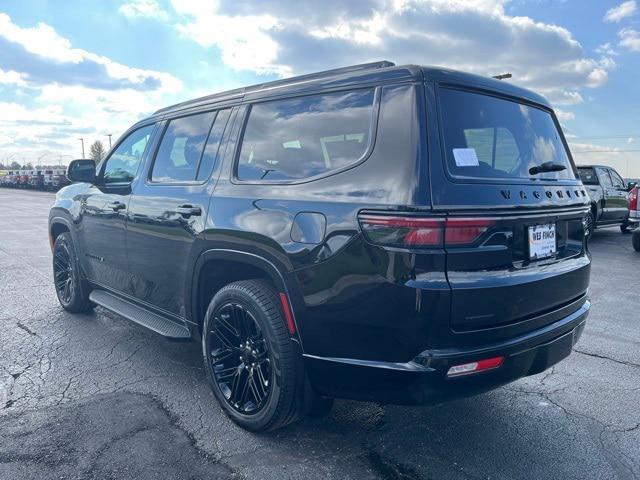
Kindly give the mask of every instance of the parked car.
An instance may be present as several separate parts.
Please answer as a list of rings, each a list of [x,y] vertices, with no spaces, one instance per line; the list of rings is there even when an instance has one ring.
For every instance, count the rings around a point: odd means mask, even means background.
[[[55,170],[52,176],[51,186],[54,191],[56,191],[65,186],[69,185],[69,181],[66,176],[66,170]]]
[[[583,330],[590,307],[587,296],[591,265],[584,229],[590,202],[575,168],[555,114],[546,99],[508,83],[454,71],[381,62],[282,80],[205,97],[165,108],[131,127],[96,168],[90,160],[73,160],[66,173],[74,184],[59,191],[48,220],[56,291],[62,307],[71,312],[85,312],[98,304],[171,339],[192,339],[201,343],[206,374],[224,411],[241,426],[252,431],[274,430],[306,414],[321,415],[331,408],[333,397],[404,404],[427,404],[483,392],[528,375],[538,374],[569,355]]]
[[[43,189],[46,190],[53,190],[52,182],[53,180],[54,170],[50,169],[47,169],[43,171]]]
[[[599,165],[583,165],[578,167],[579,174],[583,183],[587,188],[591,202],[590,214],[588,218],[588,227],[590,231],[599,227],[612,226],[619,226],[623,234],[638,226],[638,221],[629,217],[629,193],[636,183],[626,183],[618,173],[611,167]]]
[[[42,170],[31,170],[28,182],[28,187],[32,189],[44,189],[44,178]]]
[[[635,220],[640,222],[640,204],[639,200],[640,190],[639,192],[640,187],[637,185],[632,188],[630,192],[630,212],[629,216],[631,220]],[[632,245],[636,251],[640,252],[640,229],[638,229],[633,232],[632,239]]]
[[[17,186],[20,188],[27,188],[30,176],[30,171],[28,170],[20,170],[20,173]]]

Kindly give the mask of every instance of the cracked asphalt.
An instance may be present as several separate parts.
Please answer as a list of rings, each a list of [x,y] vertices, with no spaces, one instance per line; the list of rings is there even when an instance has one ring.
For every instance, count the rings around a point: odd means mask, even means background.
[[[52,194],[0,189],[0,479],[162,479],[238,478],[255,479],[565,479],[640,479],[640,255],[632,250],[630,237],[614,229],[597,231],[592,241],[593,265],[591,285],[592,311],[585,332],[572,355],[553,369],[479,396],[433,407],[411,408],[339,401],[329,417],[319,420],[306,420],[272,434],[255,435],[240,430],[223,415],[207,385],[197,343],[172,343],[126,320],[99,308],[92,315],[70,315],[59,307],[52,284],[47,229],[48,210],[54,198]]]

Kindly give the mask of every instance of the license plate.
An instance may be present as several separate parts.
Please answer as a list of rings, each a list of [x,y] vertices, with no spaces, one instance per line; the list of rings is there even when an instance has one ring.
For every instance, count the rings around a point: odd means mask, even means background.
[[[555,224],[546,224],[542,225],[531,226],[528,228],[529,236],[529,255],[530,259],[539,259],[553,256],[556,252],[556,228]]]

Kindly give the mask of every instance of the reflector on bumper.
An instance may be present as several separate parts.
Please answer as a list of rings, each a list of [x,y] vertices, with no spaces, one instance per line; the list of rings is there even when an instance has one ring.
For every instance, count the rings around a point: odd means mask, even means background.
[[[454,377],[472,374],[497,368],[501,366],[504,360],[504,357],[494,357],[491,358],[454,366],[450,367],[447,373],[447,377]]]

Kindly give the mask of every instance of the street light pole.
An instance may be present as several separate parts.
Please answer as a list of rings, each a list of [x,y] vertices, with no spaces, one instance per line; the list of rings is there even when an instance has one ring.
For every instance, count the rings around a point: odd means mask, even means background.
[[[112,145],[112,134],[107,134],[109,141],[109,149],[111,149]]]
[[[80,142],[81,140],[82,148],[82,157],[84,160],[85,156],[84,141],[84,139],[83,138],[79,138]]]

